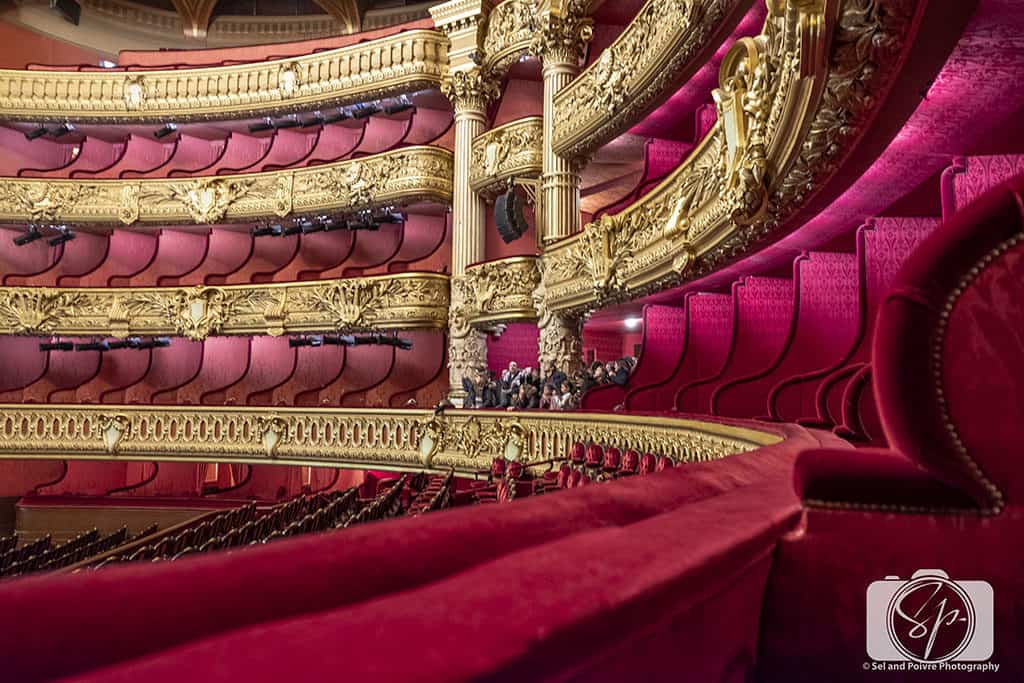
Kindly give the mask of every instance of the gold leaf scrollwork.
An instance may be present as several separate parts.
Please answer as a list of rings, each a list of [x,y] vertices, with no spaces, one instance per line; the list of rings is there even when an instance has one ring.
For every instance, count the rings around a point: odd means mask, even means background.
[[[451,72],[442,83],[441,88],[443,94],[451,101],[457,112],[461,110],[481,112],[486,110],[488,104],[499,96],[500,90],[498,81],[490,74],[479,68],[475,67],[470,69]]]
[[[131,422],[128,416],[124,414],[104,414],[99,416],[98,422],[99,431],[107,453],[112,454],[116,454],[121,441],[129,434],[131,426]]]
[[[24,213],[30,222],[57,222],[76,203],[95,195],[98,190],[94,185],[74,185],[40,182],[24,182],[11,181],[0,183],[0,202],[12,207],[13,211]]]
[[[120,203],[118,218],[122,224],[129,225],[136,222],[139,218],[140,214],[140,202],[141,188],[139,184],[126,184],[121,188]]]
[[[4,296],[0,296],[0,324],[14,334],[32,334],[49,333],[57,329],[62,317],[73,315],[75,307],[82,301],[82,296],[77,293],[46,289],[20,289],[6,292]]]
[[[277,414],[268,416],[260,416],[258,420],[257,429],[258,438],[268,457],[275,457],[281,446],[291,441],[294,436],[294,425],[283,417]]]
[[[217,222],[225,216],[233,203],[250,193],[255,181],[251,179],[227,179],[208,178],[186,183],[176,183],[164,188],[166,192],[165,198],[181,202],[194,221],[201,224]]]

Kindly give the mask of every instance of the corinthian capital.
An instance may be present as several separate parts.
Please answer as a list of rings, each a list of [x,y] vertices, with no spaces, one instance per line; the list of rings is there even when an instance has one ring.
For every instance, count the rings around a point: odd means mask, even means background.
[[[478,67],[451,72],[443,81],[441,87],[443,93],[452,103],[457,114],[461,111],[484,112],[490,102],[498,97],[500,90],[497,82]]]
[[[577,65],[583,56],[585,46],[593,35],[593,20],[587,16],[588,2],[584,0],[548,0],[543,2],[540,9],[539,26],[531,44],[531,52],[540,57],[545,63]]]

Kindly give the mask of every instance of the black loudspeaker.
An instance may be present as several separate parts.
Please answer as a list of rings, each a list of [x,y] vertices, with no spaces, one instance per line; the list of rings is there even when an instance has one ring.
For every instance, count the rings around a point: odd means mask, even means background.
[[[80,3],[75,0],[51,0],[50,4],[51,8],[56,9],[62,16],[66,20],[75,25],[78,25],[80,21],[81,9]]]
[[[499,234],[505,243],[510,243],[522,237],[528,227],[523,211],[523,199],[515,192],[514,188],[510,188],[505,194],[498,196],[495,202],[494,216]]]

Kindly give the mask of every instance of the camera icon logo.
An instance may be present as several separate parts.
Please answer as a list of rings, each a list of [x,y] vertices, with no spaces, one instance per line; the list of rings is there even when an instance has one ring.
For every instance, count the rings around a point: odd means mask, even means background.
[[[961,661],[985,661],[992,657],[994,641],[994,594],[991,584],[985,581],[954,581],[942,570],[921,569],[915,572],[909,580],[902,580],[893,575],[871,583],[867,590],[867,654],[872,660],[889,662],[910,661],[922,664]]]

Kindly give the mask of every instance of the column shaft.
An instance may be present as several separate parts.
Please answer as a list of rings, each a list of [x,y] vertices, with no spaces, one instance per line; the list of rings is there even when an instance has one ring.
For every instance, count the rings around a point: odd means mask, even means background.
[[[543,67],[544,111],[542,177],[541,181],[543,220],[542,242],[546,244],[573,234],[579,230],[580,218],[580,178],[574,167],[573,162],[558,155],[553,151],[554,101],[556,94],[577,75],[579,70],[575,63],[545,60]]]

